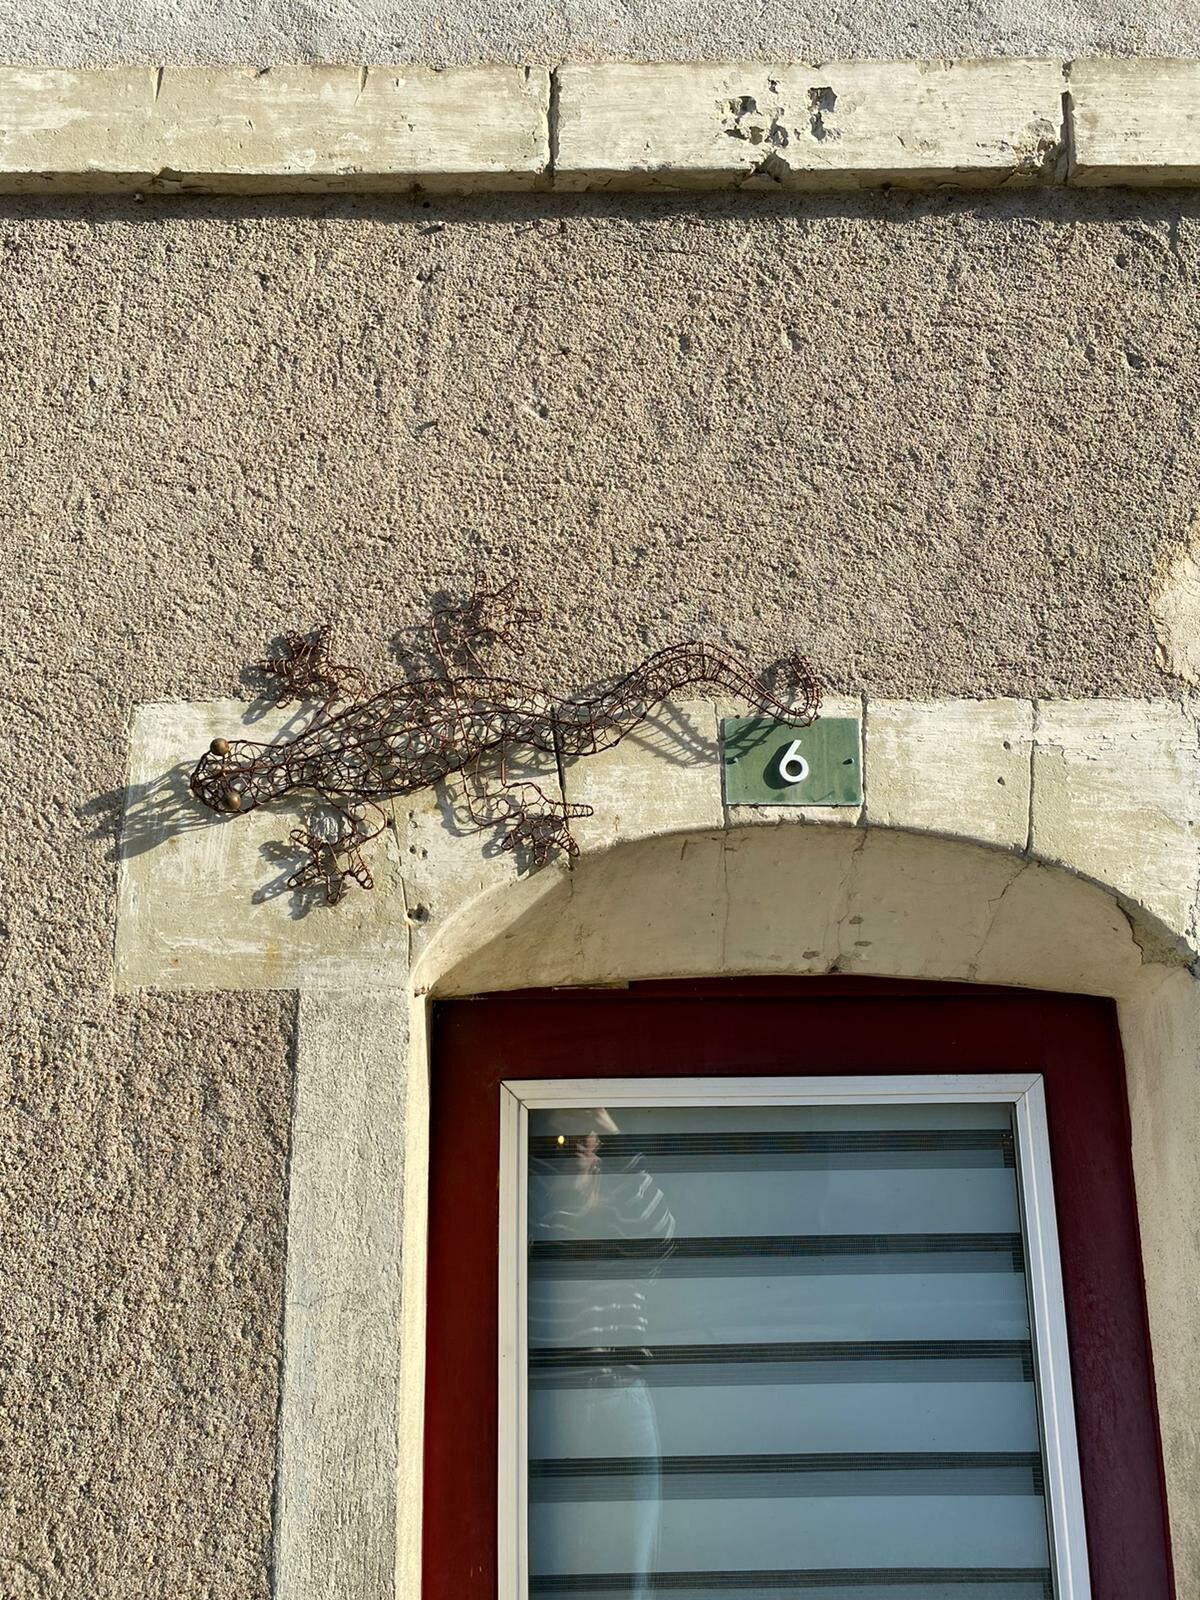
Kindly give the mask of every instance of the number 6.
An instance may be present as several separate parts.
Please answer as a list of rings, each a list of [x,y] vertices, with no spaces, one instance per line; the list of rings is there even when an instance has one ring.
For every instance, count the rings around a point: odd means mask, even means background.
[[[792,740],[788,748],[781,757],[778,764],[778,772],[787,784],[798,784],[808,777],[810,769],[808,762],[800,752],[800,739]]]

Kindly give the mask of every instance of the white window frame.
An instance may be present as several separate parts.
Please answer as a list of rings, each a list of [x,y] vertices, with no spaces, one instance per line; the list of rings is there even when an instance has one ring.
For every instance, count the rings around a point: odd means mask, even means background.
[[[1017,1177],[1025,1239],[1035,1383],[1043,1444],[1051,1563],[1057,1600],[1091,1600],[1083,1506],[1043,1080],[1039,1074],[722,1078],[612,1078],[512,1081],[500,1085],[499,1296],[498,1600],[528,1600],[527,1237],[528,1112],[605,1107],[844,1105],[924,1103],[1010,1103],[1014,1109]]]

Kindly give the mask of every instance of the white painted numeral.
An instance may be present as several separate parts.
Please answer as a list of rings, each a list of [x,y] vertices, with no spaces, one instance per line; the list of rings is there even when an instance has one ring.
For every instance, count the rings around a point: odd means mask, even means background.
[[[786,783],[795,784],[802,782],[809,774],[810,769],[807,760],[800,752],[800,739],[792,740],[792,742],[779,760],[778,769],[780,775]]]

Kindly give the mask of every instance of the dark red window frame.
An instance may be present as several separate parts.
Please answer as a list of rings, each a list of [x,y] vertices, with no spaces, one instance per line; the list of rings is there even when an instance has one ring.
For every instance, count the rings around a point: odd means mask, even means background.
[[[496,1594],[496,1539],[499,1085],[504,1080],[573,1077],[832,1075],[1037,1071],[1044,1076],[1094,1600],[1173,1600],[1174,1592],[1132,1173],[1124,1067],[1113,1003],[1089,997],[846,978],[642,984],[618,991],[550,991],[440,1002],[434,1011],[428,1293],[423,1600],[489,1600]]]

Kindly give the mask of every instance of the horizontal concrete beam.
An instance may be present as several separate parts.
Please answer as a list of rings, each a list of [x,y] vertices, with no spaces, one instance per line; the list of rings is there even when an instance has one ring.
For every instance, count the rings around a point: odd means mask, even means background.
[[[1200,62],[1140,60],[1061,61],[1001,58],[963,61],[858,61],[817,64],[570,64],[557,69],[493,66],[439,70],[412,67],[120,68],[80,71],[0,66],[0,192],[113,190],[225,192],[402,189],[459,192],[498,188],[691,190],[741,187],[831,191],[883,185],[1187,184],[1200,182]]]
[[[449,191],[523,187],[543,180],[549,161],[549,74],[543,69],[498,66],[454,69],[285,66],[274,68],[119,68],[80,72],[0,67],[0,189],[14,191],[181,190],[233,193],[412,187]]]
[[[1063,66],[1056,61],[1018,59],[964,62],[860,61],[814,65],[570,65],[559,69],[557,186],[568,189],[615,186],[853,188],[861,185],[950,183],[974,185],[1053,179],[1062,163]]]
[[[1122,185],[1159,186],[1200,184],[1200,63],[1191,61],[1105,59],[1076,62],[1070,71],[1070,89],[1073,119],[1073,154],[1071,182],[1083,186]]]
[[[725,806],[718,718],[745,706],[694,700],[664,707],[638,736],[565,767],[565,796],[595,810],[573,829],[580,848],[572,894],[606,852],[663,836],[735,838],[786,823],[832,835],[895,832],[944,836],[1041,867],[1048,864],[1100,885],[1140,922],[1143,952],[1157,939],[1172,959],[1189,959],[1200,946],[1200,701],[962,701],[901,702],[869,699],[828,703],[826,713],[863,718],[865,805],[827,808]],[[118,888],[115,957],[117,988],[339,988],[392,987],[476,932],[471,907],[554,894],[565,875],[561,864],[523,875],[515,856],[460,828],[455,788],[397,799],[390,828],[367,848],[374,892],[353,891],[335,911],[290,888],[287,880],[300,862],[287,839],[313,802],[308,795],[236,816],[217,816],[197,804],[186,784],[194,762],[215,736],[271,740],[295,722],[292,707],[249,722],[243,704],[217,701],[142,705],[133,713]],[[547,985],[571,981],[554,966],[579,956],[566,936],[527,956]],[[599,931],[604,981],[618,981],[633,956],[623,937],[608,947]],[[718,925],[695,916],[696,971],[708,971]],[[530,772],[554,796],[559,776],[550,759]],[[793,958],[820,940],[779,947]],[[653,934],[647,934],[642,953],[654,961]],[[693,885],[700,904],[716,890]],[[599,926],[615,908],[596,911]]]

